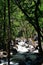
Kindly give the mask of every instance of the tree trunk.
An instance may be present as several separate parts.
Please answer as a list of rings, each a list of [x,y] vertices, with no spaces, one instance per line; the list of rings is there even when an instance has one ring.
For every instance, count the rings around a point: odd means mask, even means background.
[[[40,31],[38,29],[38,41],[39,49],[39,53],[42,53],[41,41],[40,35]]]
[[[40,3],[39,0],[38,0],[36,4],[34,5],[36,6],[35,9],[35,22],[37,26],[37,27],[38,39],[39,51],[39,53],[42,53],[41,41],[40,30],[40,28],[38,18],[38,7]]]
[[[8,65],[10,65],[10,49],[11,37],[11,27],[10,16],[10,0],[8,0]]]
[[[5,46],[5,42],[6,30],[6,0],[4,0],[4,19],[3,28],[4,26],[3,31],[4,31],[3,34],[3,42]]]

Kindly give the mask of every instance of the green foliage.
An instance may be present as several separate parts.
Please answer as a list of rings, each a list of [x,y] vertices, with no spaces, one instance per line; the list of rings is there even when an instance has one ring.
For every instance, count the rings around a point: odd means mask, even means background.
[[[14,38],[23,36],[24,37],[31,37],[31,36],[35,34],[33,33],[36,33],[35,29],[28,21],[33,22],[31,23],[36,25],[35,21],[34,23],[35,16],[34,11],[35,13],[35,2],[34,1],[36,0],[18,0],[19,5],[21,5],[21,6],[24,12],[25,11],[26,12],[25,15],[26,13],[29,18],[27,18],[18,6],[17,6],[15,1],[17,1],[17,0],[13,1],[15,0],[10,0],[10,15],[11,29],[11,37]],[[4,25],[4,0],[0,0],[0,38],[2,43],[3,38],[4,30],[3,31]],[[39,21],[40,28],[43,30],[43,16],[42,18],[43,14],[42,16],[43,12],[43,0],[41,0],[41,6],[39,6],[40,11],[38,11]],[[6,1],[6,19],[5,26],[6,30],[5,34],[6,33],[5,38],[7,41],[8,37],[8,26],[9,28],[8,23],[8,5],[7,0]],[[42,31],[41,33],[43,34]],[[37,4],[37,1],[36,2]],[[28,19],[29,20],[27,20],[27,19]],[[30,21],[30,20],[31,20],[32,21]],[[22,32],[21,33],[21,31],[22,31]]]

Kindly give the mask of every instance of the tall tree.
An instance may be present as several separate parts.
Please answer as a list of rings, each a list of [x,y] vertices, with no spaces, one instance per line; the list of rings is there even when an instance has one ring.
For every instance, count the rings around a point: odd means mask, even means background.
[[[42,52],[41,41],[41,40],[40,36],[41,38],[40,33],[40,28],[38,18],[39,18],[38,15],[38,11],[40,3],[40,0],[37,0],[37,2],[35,2],[35,7],[36,5],[35,10],[35,20],[37,27],[38,39],[39,48],[39,52]]]
[[[6,0],[4,0],[4,18],[3,29],[4,33],[3,31],[3,40],[5,46],[5,42],[6,30]]]
[[[11,37],[11,27],[10,16],[10,0],[8,0],[8,65],[10,65],[10,49]]]

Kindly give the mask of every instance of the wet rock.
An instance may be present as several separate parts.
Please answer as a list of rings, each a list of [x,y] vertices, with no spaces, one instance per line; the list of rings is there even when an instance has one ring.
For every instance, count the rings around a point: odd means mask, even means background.
[[[21,61],[20,60],[19,65],[25,65],[27,64],[23,61]]]
[[[14,55],[17,53],[17,50],[12,48],[11,51]]]
[[[0,63],[1,65],[1,61],[0,59]]]

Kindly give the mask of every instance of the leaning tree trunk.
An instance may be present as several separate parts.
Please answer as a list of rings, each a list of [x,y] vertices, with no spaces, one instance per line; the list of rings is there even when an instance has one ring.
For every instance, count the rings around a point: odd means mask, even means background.
[[[34,4],[36,4],[35,11],[35,22],[37,26],[37,27],[38,39],[39,51],[39,53],[42,53],[41,41],[40,30],[40,28],[38,18],[38,7],[40,3],[39,0],[37,1],[38,2]]]

